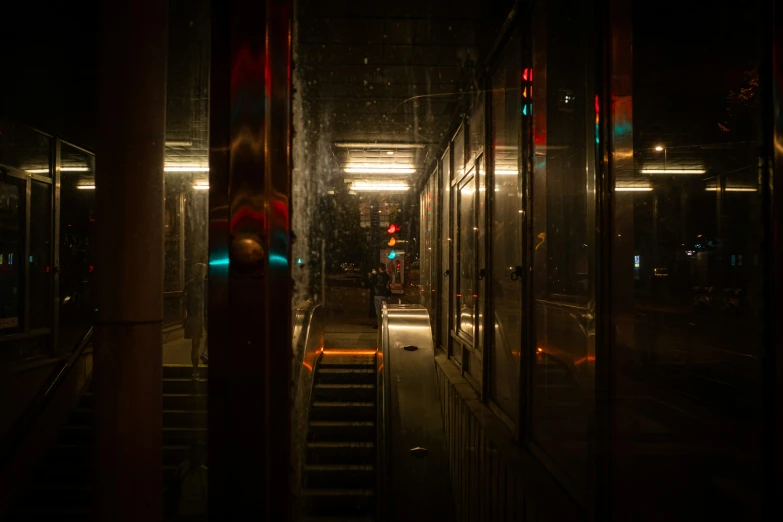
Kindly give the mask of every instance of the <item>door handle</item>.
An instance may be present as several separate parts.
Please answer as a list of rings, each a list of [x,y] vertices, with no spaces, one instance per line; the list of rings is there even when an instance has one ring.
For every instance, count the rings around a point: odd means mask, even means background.
[[[483,280],[486,276],[486,270],[485,268],[481,268],[478,275],[478,280]]]
[[[519,265],[510,270],[510,277],[513,281],[517,281],[523,274],[523,268]]]
[[[449,271],[448,269],[444,271],[444,277],[449,277],[450,273],[450,269]]]

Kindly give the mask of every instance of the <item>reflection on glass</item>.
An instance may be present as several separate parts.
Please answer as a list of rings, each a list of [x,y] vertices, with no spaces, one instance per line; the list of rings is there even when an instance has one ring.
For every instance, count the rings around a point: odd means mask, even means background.
[[[439,284],[437,250],[439,240],[438,219],[438,176],[436,170],[432,175],[428,184],[428,190],[430,197],[428,210],[429,244],[427,252],[428,252],[430,268],[429,272],[430,288],[430,295],[429,299],[431,303],[430,313],[431,321],[434,330],[436,326],[435,321],[439,313],[439,306],[436,297],[441,285]]]
[[[51,178],[51,140],[47,136],[26,127],[6,121],[0,121],[0,164],[22,170],[29,174]]]
[[[0,331],[3,335],[20,331],[23,327],[22,299],[23,260],[25,240],[24,225],[24,180],[7,177],[0,182],[0,226],[3,232],[0,236]]]
[[[474,174],[469,174],[466,179],[461,182],[458,194],[458,236],[459,240],[457,253],[458,275],[457,292],[455,304],[458,331],[462,334],[472,343],[473,339],[475,320],[476,287],[475,282],[476,227],[475,218],[475,200],[476,194],[475,185],[476,179]]]
[[[94,268],[92,258],[92,240],[94,231],[95,185],[94,156],[67,144],[61,145],[60,232],[60,279],[59,290],[60,314],[59,325],[60,349],[70,351],[92,323],[94,307],[92,296],[92,282]],[[78,166],[88,170],[75,170]]]
[[[430,184],[427,182],[422,191],[420,197],[420,236],[421,240],[420,245],[420,293],[421,303],[432,313],[431,299],[430,258],[429,253],[431,246],[430,242],[431,216],[431,210],[430,205],[431,193],[429,192]]]
[[[613,129],[624,154],[616,155],[617,191],[632,184],[650,188],[644,192],[621,191],[616,193],[613,279],[616,343],[613,349],[616,397],[613,440],[617,441],[614,475],[619,479],[612,497],[624,499],[614,506],[617,520],[760,520],[762,481],[762,373],[764,279],[762,266],[763,204],[759,188],[759,77],[758,73],[760,2],[725,3],[719,10],[695,10],[695,2],[686,2],[672,19],[657,7],[637,2],[620,2],[627,15],[617,23],[629,51],[616,55],[613,67],[621,81],[612,96],[618,103]],[[665,37],[657,28],[674,19],[675,24]],[[717,62],[705,56],[721,56]]]
[[[464,168],[465,162],[465,139],[464,124],[460,129],[453,141],[453,171],[452,169],[453,179],[458,179],[465,172]]]
[[[440,337],[441,347],[448,353],[449,348],[450,306],[450,299],[454,292],[454,278],[455,271],[452,265],[453,230],[451,218],[453,214],[450,206],[452,201],[451,194],[451,165],[450,150],[446,149],[441,161],[441,192],[442,196],[440,221],[441,225],[441,273],[439,278],[442,282],[440,325]]]
[[[536,352],[532,386],[532,437],[576,487],[583,491],[588,481],[588,425],[593,409],[591,399],[593,383],[594,342],[590,271],[594,230],[591,216],[594,180],[593,148],[595,144],[593,88],[588,81],[588,70],[593,58],[587,35],[593,30],[589,22],[592,2],[573,0],[551,0],[537,4],[533,24],[542,35],[534,38],[532,99],[534,140],[533,207],[534,261],[533,276],[535,343]]]
[[[52,224],[51,220],[52,206],[52,188],[50,184],[31,180],[31,211],[30,234],[30,255],[28,260],[30,293],[30,329],[51,327],[52,319],[52,268],[51,264],[52,248]]]
[[[518,165],[520,116],[520,56],[518,36],[514,36],[510,41],[492,80],[492,138],[494,145],[494,182],[492,216],[492,265],[491,269],[492,293],[494,315],[493,319],[491,397],[512,420],[517,421],[519,410],[519,381],[521,345],[522,295],[521,281],[511,279],[514,268],[522,264],[521,215],[521,195],[519,191]]]

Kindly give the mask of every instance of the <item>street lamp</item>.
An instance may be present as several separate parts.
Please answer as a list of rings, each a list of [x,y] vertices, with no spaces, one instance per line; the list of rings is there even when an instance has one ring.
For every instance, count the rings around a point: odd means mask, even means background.
[[[666,170],[666,149],[664,146],[660,145],[659,145],[655,147],[655,149],[658,153],[659,152],[663,151],[664,155],[664,166],[663,170]]]

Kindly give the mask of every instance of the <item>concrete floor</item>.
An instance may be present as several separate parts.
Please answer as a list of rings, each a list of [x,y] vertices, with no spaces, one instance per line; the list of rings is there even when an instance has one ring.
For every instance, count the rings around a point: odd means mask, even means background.
[[[378,330],[373,328],[377,320],[369,317],[369,290],[356,286],[330,286],[327,290],[325,312],[325,349],[353,349],[360,350],[375,349],[377,345]],[[190,365],[191,339],[177,339],[163,345],[163,365]],[[396,303],[399,299],[404,303],[414,303],[418,298],[415,287],[407,291],[405,295],[390,297],[390,302]],[[202,339],[201,350],[204,350],[206,339]]]
[[[181,338],[164,344],[163,347],[163,365],[191,365],[190,355],[192,343],[190,339]],[[202,339],[201,344],[201,350],[203,351],[206,339]],[[204,366],[200,362],[198,366]]]

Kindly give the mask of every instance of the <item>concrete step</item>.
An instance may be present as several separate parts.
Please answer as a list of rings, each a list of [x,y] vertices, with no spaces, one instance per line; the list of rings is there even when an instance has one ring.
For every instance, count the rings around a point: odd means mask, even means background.
[[[304,487],[310,489],[370,489],[374,490],[376,486],[376,477],[374,465],[307,465],[304,470]]]
[[[314,402],[311,404],[310,413],[311,420],[330,421],[374,421],[376,417],[376,410],[374,402],[327,402]]]
[[[306,461],[308,465],[325,465],[329,464],[344,465],[372,465],[375,461],[375,444],[372,442],[308,442],[306,446]]]
[[[372,355],[346,356],[338,355],[329,355],[326,353],[319,359],[319,368],[339,368],[374,369],[376,362],[376,357]],[[344,350],[344,352],[348,352],[350,350]]]
[[[206,410],[163,410],[163,428],[202,428],[206,429],[207,423],[207,414]],[[69,425],[63,431],[69,428],[75,429],[91,427],[93,422],[93,410],[80,408],[73,412]]]
[[[10,517],[8,522],[49,522],[53,521],[62,522],[92,522],[93,518],[91,506],[68,508],[53,505],[41,506],[18,506]]]
[[[343,441],[372,442],[376,440],[377,436],[374,421],[311,421],[309,427],[308,440],[313,441]]]
[[[318,401],[349,401],[353,402],[364,401],[376,401],[376,388],[374,384],[318,384],[314,386],[313,395],[313,400]]]
[[[61,509],[81,509],[88,508],[92,505],[94,494],[92,484],[77,484],[64,481],[58,481],[56,482],[33,482],[24,495],[21,501],[22,505],[37,508],[55,506]]]
[[[357,369],[355,368],[335,368],[323,367],[319,364],[315,377],[316,384],[374,384],[376,380],[375,370],[370,368]]]
[[[306,501],[306,510],[309,515],[346,516],[367,516],[375,513],[375,497],[373,489],[305,489],[304,494]]]
[[[208,382],[205,380],[195,380],[188,378],[164,378],[162,384],[163,394],[183,394],[206,395],[208,390]]]
[[[190,379],[192,375],[192,365],[164,365],[162,374],[164,379],[172,379],[177,378]],[[200,379],[207,379],[208,375],[207,374],[208,367],[202,366],[200,365],[198,369]]]
[[[182,410],[186,409],[195,410],[206,410],[208,397],[206,394],[195,394],[188,392],[184,393],[164,393],[163,398],[163,408],[171,410]],[[94,403],[94,396],[91,394],[85,394],[79,404],[78,409],[88,409],[93,407]]]
[[[376,520],[371,516],[367,517],[361,516],[354,517],[350,516],[346,517],[346,516],[333,517],[329,516],[306,516],[301,519],[302,522],[373,522]]]

